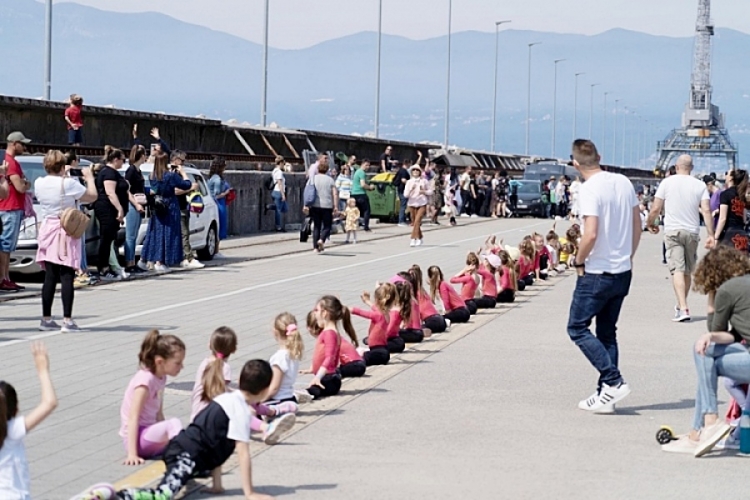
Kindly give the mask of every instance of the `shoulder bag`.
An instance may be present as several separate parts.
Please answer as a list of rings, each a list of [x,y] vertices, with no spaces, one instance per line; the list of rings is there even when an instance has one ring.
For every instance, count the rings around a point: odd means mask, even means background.
[[[317,197],[317,191],[314,182],[314,175],[308,182],[304,188],[303,197],[303,206],[307,207],[311,207],[314,203]]]
[[[59,217],[61,226],[67,235],[73,238],[79,239],[83,237],[90,222],[90,217],[79,209],[73,207],[69,207],[62,210]],[[65,177],[62,177],[61,182],[61,207],[63,203],[65,195],[64,188]]]

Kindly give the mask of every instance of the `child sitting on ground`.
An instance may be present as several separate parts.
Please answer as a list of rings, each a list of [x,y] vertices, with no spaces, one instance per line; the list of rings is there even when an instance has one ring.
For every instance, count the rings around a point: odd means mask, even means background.
[[[265,360],[251,360],[244,365],[239,378],[239,390],[220,394],[201,411],[193,422],[170,441],[163,455],[167,470],[157,488],[128,488],[117,492],[112,485],[102,484],[92,487],[89,492],[76,498],[76,500],[151,500],[174,499],[191,478],[211,472],[214,486],[207,492],[214,493],[223,493],[220,468],[237,449],[242,488],[245,498],[251,500],[272,500],[270,496],[259,493],[254,490],[251,471],[251,458],[249,446],[251,413],[249,405],[260,403],[266,398],[273,375],[271,366]]]
[[[517,275],[519,281],[524,283],[524,286],[529,286],[533,284],[535,275],[535,260],[536,254],[534,244],[530,237],[526,237],[519,245],[518,249],[520,253],[517,263]],[[519,289],[521,289],[520,282],[519,284]]]
[[[497,303],[511,303],[515,301],[515,295],[518,285],[515,272],[515,263],[506,251],[502,251],[498,254],[502,265],[498,269],[498,274],[500,278],[500,287],[501,289],[497,296]]]
[[[532,237],[535,251],[534,262],[534,270],[536,279],[546,280],[549,276],[549,272],[553,270],[553,263],[551,255],[545,244],[542,235],[538,233],[534,233]]]
[[[416,287],[413,282],[413,278],[408,272],[402,272],[397,275],[402,281],[396,284],[398,295],[398,300],[403,304],[409,304],[408,315],[403,318],[399,336],[407,343],[418,343],[431,336],[431,331],[423,329],[421,320],[419,302],[416,296]]]
[[[468,252],[466,260],[466,264],[464,268],[450,280],[450,284],[462,284],[460,295],[463,300],[466,307],[472,315],[476,314],[478,308],[474,299],[478,288],[479,279],[476,273],[479,263],[477,255],[473,252]]]
[[[424,331],[428,330],[432,333],[444,333],[450,326],[450,322],[443,317],[438,311],[435,305],[426,291],[423,286],[423,275],[420,267],[415,264],[410,268],[409,273],[411,275],[417,291],[416,293],[419,303],[420,318]]]
[[[18,414],[19,404],[17,393],[12,385],[4,381],[0,381],[0,479],[0,498],[7,499],[31,499],[31,493],[30,478],[24,443],[24,438],[51,414],[57,406],[57,399],[50,375],[49,368],[49,359],[45,345],[40,342],[35,342],[30,346],[41,387],[41,402],[25,416]]]
[[[294,388],[299,370],[299,366],[304,350],[304,344],[295,317],[287,311],[276,316],[273,325],[273,334],[279,348],[269,360],[273,370],[273,378],[269,390],[269,398],[270,402],[301,404],[310,402],[313,398],[306,392],[296,392]],[[295,414],[298,408],[294,407]]]
[[[341,340],[339,359],[339,366],[337,370],[341,378],[361,377],[365,374],[367,366],[362,356],[357,349],[359,345],[356,335],[352,339],[352,343],[342,339]],[[308,333],[313,337],[317,339],[322,330],[316,319],[314,311],[310,311],[307,316],[307,325]]]
[[[462,298],[449,283],[444,280],[444,276],[441,269],[437,266],[432,266],[428,268],[428,277],[430,285],[430,295],[433,302],[441,301],[445,312],[444,316],[446,320],[452,323],[465,323],[469,321],[471,314]]]
[[[369,319],[370,325],[367,340],[369,350],[363,351],[363,357],[367,366],[388,364],[390,357],[390,352],[388,348],[387,333],[389,326],[390,311],[397,299],[396,287],[391,283],[383,283],[375,290],[373,303],[368,292],[363,292],[361,297],[363,302],[371,308],[367,311],[356,307],[352,309],[352,314]]]
[[[496,305],[496,298],[498,293],[496,275],[497,269],[501,264],[500,259],[496,254],[489,253],[481,256],[481,262],[477,271],[482,280],[481,289],[482,297],[474,299],[479,309],[493,309]]]
[[[352,339],[356,339],[356,334],[352,325],[350,312],[348,308],[342,305],[339,299],[335,296],[327,295],[320,299],[313,310],[315,318],[321,331],[316,340],[311,369],[307,370],[301,370],[300,373],[315,375],[306,391],[315,399],[331,396],[338,394],[341,387],[341,375],[337,372],[340,363],[341,337],[338,330],[338,323],[342,322],[345,329]]]

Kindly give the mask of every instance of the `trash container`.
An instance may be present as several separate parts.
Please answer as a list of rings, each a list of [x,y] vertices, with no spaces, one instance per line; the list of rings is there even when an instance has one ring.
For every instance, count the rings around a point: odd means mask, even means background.
[[[376,190],[368,191],[367,194],[370,202],[371,216],[379,219],[383,221],[393,221],[397,219],[399,208],[399,202],[396,189],[392,184],[394,173],[380,173],[371,178],[369,183],[375,186]]]

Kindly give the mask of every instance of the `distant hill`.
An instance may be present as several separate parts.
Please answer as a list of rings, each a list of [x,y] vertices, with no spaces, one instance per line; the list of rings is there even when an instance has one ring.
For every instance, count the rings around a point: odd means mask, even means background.
[[[53,99],[62,100],[74,92],[84,95],[87,103],[258,122],[261,86],[261,46],[236,37],[154,13],[126,14],[108,12],[65,2],[54,7]],[[527,43],[542,42],[533,52],[531,153],[550,155],[554,58],[567,58],[559,67],[558,96],[558,155],[565,156],[572,133],[574,71],[588,73],[580,79],[578,136],[588,135],[590,83],[601,83],[596,92],[593,139],[602,143],[603,90],[611,91],[605,158],[611,161],[614,97],[649,120],[660,133],[647,132],[650,152],[655,146],[653,142],[678,124],[689,92],[693,39],[661,37],[617,29],[594,36],[571,35],[509,30],[500,34],[500,88],[498,108],[498,148],[508,152],[523,152],[525,135]],[[270,50],[269,120],[288,127],[317,129],[346,133],[365,133],[373,129],[376,33],[360,33],[300,50]],[[418,41],[384,35],[381,135],[395,139],[443,141],[445,92],[446,37]],[[494,60],[494,33],[464,32],[454,34],[451,118],[451,143],[470,148],[489,148]],[[43,89],[44,6],[33,0],[15,0],[0,3],[0,45],[4,51],[6,71],[0,72],[0,94],[40,97]],[[745,60],[750,50],[750,35],[721,28],[714,39],[714,99],[726,115],[733,140],[744,149],[750,148],[750,67]],[[627,145],[626,164],[636,141]],[[622,160],[619,144],[615,162]]]

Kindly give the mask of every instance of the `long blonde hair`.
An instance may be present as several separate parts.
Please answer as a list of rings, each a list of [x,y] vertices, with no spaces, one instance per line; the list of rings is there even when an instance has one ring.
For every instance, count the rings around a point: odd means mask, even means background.
[[[298,327],[296,318],[290,312],[283,312],[276,316],[273,324],[274,334],[275,338],[283,344],[288,351],[292,360],[301,360],[304,352],[304,345],[302,337]]]
[[[224,363],[237,350],[237,337],[234,330],[226,326],[222,326],[213,331],[210,341],[210,348],[214,359],[209,362],[204,371],[201,379],[203,386],[203,391],[200,398],[204,401],[210,401],[219,395],[227,392],[226,381],[224,377]]]
[[[433,302],[437,299],[439,289],[440,285],[444,280],[443,274],[441,270],[438,266],[432,266],[428,267],[428,277],[430,288],[430,295]]]

